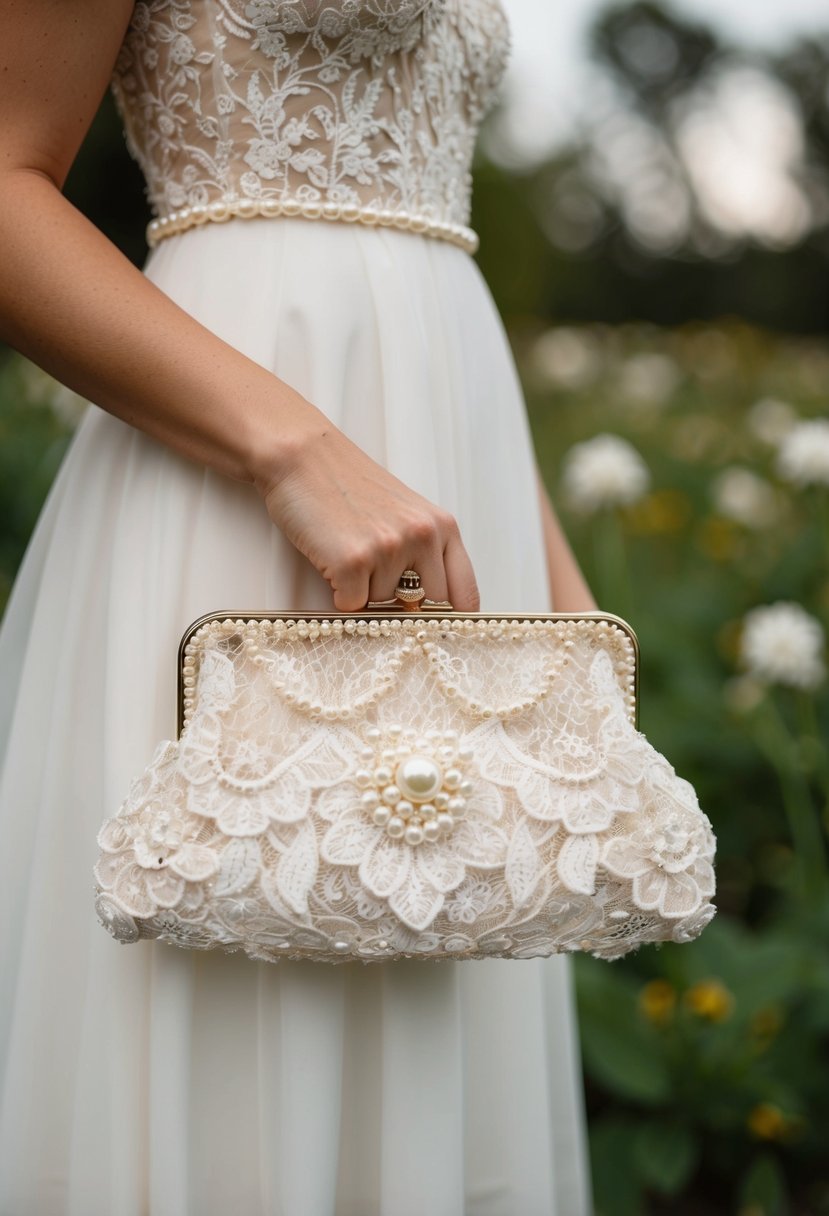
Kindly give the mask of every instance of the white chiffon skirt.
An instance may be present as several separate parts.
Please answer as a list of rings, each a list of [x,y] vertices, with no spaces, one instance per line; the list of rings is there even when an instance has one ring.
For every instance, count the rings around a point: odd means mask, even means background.
[[[577,1041],[568,960],[363,964],[253,963],[242,956],[189,952],[154,942],[120,947],[97,924],[93,909],[95,835],[162,738],[174,737],[176,647],[191,619],[216,609],[331,608],[329,588],[271,524],[255,491],[191,463],[94,406],[77,431],[40,519],[8,606],[0,644],[0,1216],[587,1216],[590,1209]],[[474,261],[451,245],[406,234],[296,219],[239,221],[189,232],[162,243],[146,266],[151,279],[205,325],[302,392],[368,453],[419,492],[455,513],[476,570],[485,611],[546,611],[550,608],[531,447],[523,400],[502,327]]]

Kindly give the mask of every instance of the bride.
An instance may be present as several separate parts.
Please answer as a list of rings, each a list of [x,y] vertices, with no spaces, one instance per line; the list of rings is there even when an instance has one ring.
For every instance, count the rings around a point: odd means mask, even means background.
[[[70,0],[47,6],[6,0],[0,21],[0,337],[91,401],[37,524],[6,613],[0,640],[0,1210],[6,1216],[486,1216],[586,1216],[590,1209],[574,1016],[567,959],[331,967],[181,951],[147,941],[123,953],[94,922],[91,873],[97,830],[173,723],[175,644],[189,621],[217,608],[361,610],[368,600],[390,599],[403,569],[418,570],[427,595],[464,611],[588,611],[596,608],[537,475],[516,370],[490,296],[471,256],[478,240],[468,226],[471,153],[479,123],[496,96],[509,44],[500,0]],[[61,186],[110,79],[154,209],[150,257],[142,274],[62,197]]]

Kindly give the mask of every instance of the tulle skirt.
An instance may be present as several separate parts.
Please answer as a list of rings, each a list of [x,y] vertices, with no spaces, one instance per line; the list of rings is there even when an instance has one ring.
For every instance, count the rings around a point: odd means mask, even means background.
[[[253,963],[241,956],[190,952],[157,943],[117,946],[98,925],[92,908],[95,835],[162,738],[175,737],[175,648],[191,619],[216,609],[330,608],[329,588],[271,524],[255,491],[187,461],[93,405],[84,416],[45,506],[9,603],[0,643],[0,1216],[449,1216],[585,1216],[590,1211],[577,1043],[568,960],[363,964]],[[147,263],[148,277],[209,328],[302,392],[368,453],[409,485],[455,514],[478,576],[484,612],[550,610],[530,440],[520,388],[500,320],[473,260],[453,246],[409,234],[295,219],[239,221],[189,232],[162,243]]]

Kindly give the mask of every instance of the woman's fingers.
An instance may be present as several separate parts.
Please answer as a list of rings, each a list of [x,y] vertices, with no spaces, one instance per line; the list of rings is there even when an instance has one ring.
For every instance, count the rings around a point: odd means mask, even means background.
[[[369,587],[371,601],[391,599],[405,569],[417,571],[427,597],[444,601],[447,597],[447,584],[443,556],[445,543],[443,521],[436,507],[422,510],[414,519],[403,521],[397,529],[386,529],[380,542],[375,545],[377,560]]]
[[[351,612],[360,611],[371,597],[369,591],[373,561],[370,545],[363,543],[350,548],[339,561],[335,561],[328,566],[329,573],[321,572],[327,577],[332,589],[335,609],[340,612]]]
[[[449,598],[444,553],[447,538],[439,514],[436,510],[433,518],[426,517],[413,527],[402,525],[396,531],[389,523],[375,536],[364,535],[356,549],[350,549],[330,572],[329,578],[334,594],[335,607],[340,611],[360,611],[368,601],[383,601],[392,599],[405,569],[417,571],[427,597],[436,601],[445,601]]]
[[[403,484],[328,423],[324,432],[294,443],[278,474],[261,487],[271,518],[331,585],[336,610],[343,612],[361,611],[368,601],[391,600],[404,569],[416,570],[428,599],[451,602],[458,611],[477,611],[479,600],[474,574],[454,518]]]
[[[457,612],[474,613],[480,611],[480,595],[473,568],[457,529],[450,537],[444,552],[444,557],[448,586],[448,598]]]
[[[365,535],[355,544],[349,542],[327,567],[327,577],[332,588],[336,610],[344,612],[360,611],[370,601],[382,601],[392,599],[403,572],[408,569],[417,571],[427,598],[439,602],[449,601],[457,611],[476,612],[479,607],[479,595],[472,566],[453,519],[446,522],[437,508],[429,526],[418,525],[418,541],[411,540],[409,530],[403,527],[396,533],[385,528],[379,537]]]

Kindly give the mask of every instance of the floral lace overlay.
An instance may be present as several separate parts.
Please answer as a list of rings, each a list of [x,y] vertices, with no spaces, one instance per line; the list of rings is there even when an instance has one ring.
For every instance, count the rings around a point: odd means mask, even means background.
[[[290,199],[296,212],[354,219],[367,212],[464,226],[469,222],[472,153],[479,124],[495,98],[508,55],[509,30],[499,0],[226,0],[139,0],[116,66],[112,87],[125,125],[129,147],[143,169],[153,210],[161,218],[185,210],[203,218],[227,218],[227,214],[260,214]]]
[[[163,742],[119,811],[101,827],[96,872],[98,918],[122,942],[151,936],[185,947],[243,949],[253,958],[347,959],[529,957],[576,949],[613,959],[649,941],[687,941],[698,935],[712,916],[714,836],[694,792],[633,725],[635,656],[629,634],[610,620],[403,619],[209,620],[189,640],[183,670],[185,724],[179,743]]]

